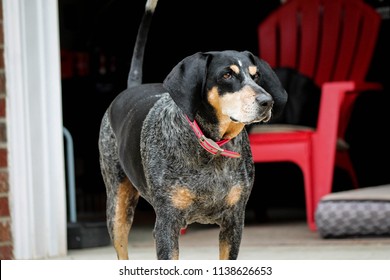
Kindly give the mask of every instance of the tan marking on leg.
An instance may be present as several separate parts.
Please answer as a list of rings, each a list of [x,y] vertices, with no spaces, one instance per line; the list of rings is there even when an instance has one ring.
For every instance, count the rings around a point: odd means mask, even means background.
[[[191,206],[195,198],[195,196],[188,188],[184,187],[176,187],[172,190],[171,195],[171,200],[174,207],[178,209],[182,210],[186,209]]]
[[[176,249],[173,251],[172,260],[178,260],[179,258],[179,253],[177,249]]]
[[[222,260],[227,260],[229,259],[230,249],[230,245],[225,241],[221,241],[219,245],[219,259]]]
[[[242,187],[241,187],[237,185],[231,188],[227,196],[226,197],[226,202],[229,207],[234,206],[240,199],[242,191]]]
[[[257,67],[255,66],[249,66],[248,68],[250,75],[255,75],[257,72]]]
[[[139,195],[138,191],[135,189],[128,179],[127,179],[121,183],[118,188],[116,209],[115,214],[114,227],[113,231],[114,235],[114,240],[113,240],[115,251],[116,249],[118,259],[123,260],[128,259],[128,237],[132,222],[128,220],[128,212],[129,208],[134,201],[138,199]]]

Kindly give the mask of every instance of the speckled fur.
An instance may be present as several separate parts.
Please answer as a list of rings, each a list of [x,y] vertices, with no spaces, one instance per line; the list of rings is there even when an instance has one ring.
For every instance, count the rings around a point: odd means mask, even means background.
[[[158,227],[163,226],[167,228],[160,235],[156,234],[157,243],[165,243],[166,232],[171,232],[171,238],[176,241],[179,229],[192,222],[207,223],[217,223],[221,228],[220,241],[225,241],[232,246],[229,256],[230,260],[237,258],[241,235],[244,224],[244,210],[252,187],[254,170],[248,143],[246,132],[244,131],[229,144],[229,148],[241,153],[241,159],[235,159],[211,155],[200,147],[191,129],[181,113],[168,95],[164,95],[156,104],[148,115],[143,125],[141,148],[144,165],[148,180],[148,185],[152,188],[153,195],[150,199],[156,210],[157,216],[163,225],[157,222],[155,232],[159,232]],[[195,196],[194,203],[184,211],[173,208],[168,194],[177,186],[186,186]],[[229,206],[225,200],[231,188],[236,185],[240,185],[243,189],[241,197],[235,205]],[[159,248],[159,254],[166,255],[165,248]],[[206,123],[200,121],[203,127],[208,127]],[[155,156],[158,150],[159,156]]]
[[[178,215],[177,221],[171,221],[183,227],[188,223],[196,222],[205,223],[215,223],[222,224],[223,219],[230,218],[233,214],[224,201],[231,187],[238,185],[245,187],[241,200],[237,207],[242,208],[246,202],[253,182],[253,165],[250,159],[250,150],[242,143],[247,143],[247,134],[243,132],[230,143],[229,147],[243,154],[242,158],[234,159],[212,155],[200,147],[194,134],[181,112],[174,103],[167,93],[154,106],[145,120],[141,136],[141,152],[147,180],[153,194],[148,200],[152,205],[156,205],[162,212],[169,211],[171,207],[170,198],[166,193],[171,193],[171,189],[180,186],[186,186],[195,196],[194,203],[187,209]]]
[[[225,147],[241,153],[241,158],[237,159],[211,155],[201,147],[183,114],[167,93],[156,102],[143,123],[141,135],[141,154],[148,188],[138,190],[143,197],[152,205],[156,212],[157,219],[154,234],[156,239],[157,255],[159,259],[171,259],[174,250],[178,250],[178,241],[180,229],[193,222],[204,223],[215,223],[221,226],[220,239],[232,244],[229,257],[233,260],[237,257],[244,220],[244,211],[253,183],[253,178],[254,169],[245,129]],[[121,168],[115,136],[110,125],[107,112],[102,121],[99,145],[101,167],[104,180],[107,187],[107,218],[109,231],[113,240],[113,228],[117,198],[117,187],[126,178],[125,171]],[[186,209],[181,210],[173,207],[170,195],[175,187],[187,187],[194,195],[194,202]],[[242,186],[242,191],[239,200],[232,206],[225,202],[231,188],[237,185]],[[218,129],[206,123],[199,116],[199,123],[205,127],[209,127],[210,131]],[[129,212],[129,222],[131,222],[134,212],[132,208]]]
[[[137,40],[136,50],[128,80],[128,88],[118,95],[108,108],[102,120],[99,139],[100,165],[107,192],[107,226],[119,259],[127,259],[127,235],[130,230],[139,195],[151,204],[156,214],[154,234],[158,259],[177,259],[179,255],[179,239],[180,229],[194,222],[218,224],[220,228],[219,240],[220,246],[220,259],[237,259],[244,225],[245,208],[254,182],[254,166],[247,135],[244,124],[269,120],[272,114],[281,110],[286,102],[286,94],[274,72],[267,64],[249,52],[230,51],[197,53],[184,59],[174,67],[162,84],[141,84],[142,70],[142,54],[145,40]],[[186,115],[191,121],[196,120],[206,137],[218,141],[231,135],[236,136],[222,147],[240,153],[241,157],[233,158],[212,154],[203,149],[187,120]],[[145,19],[149,21],[151,8],[147,6]],[[140,28],[139,36],[146,37],[145,29]]]

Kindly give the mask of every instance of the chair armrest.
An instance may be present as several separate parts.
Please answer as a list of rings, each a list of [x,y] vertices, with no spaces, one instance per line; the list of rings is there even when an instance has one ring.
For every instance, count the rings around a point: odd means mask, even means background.
[[[355,86],[354,91],[360,91],[377,90],[382,90],[383,88],[382,84],[373,82],[355,82]]]
[[[378,83],[359,81],[339,81],[337,82],[326,82],[322,85],[321,92],[321,97],[318,126],[324,123],[328,123],[329,122],[321,119],[326,119],[330,116],[336,117],[336,120],[334,120],[337,124],[339,116],[340,110],[341,108],[344,113],[343,120],[341,126],[345,126],[340,129],[344,130],[347,124],[353,105],[354,101],[358,95],[358,93],[370,90],[382,90],[382,85]]]
[[[379,83],[364,82],[348,81],[339,81],[337,82],[326,82],[322,85],[321,92],[321,98],[318,118],[317,127],[322,130],[322,126],[325,124],[326,126],[330,124],[334,127],[337,126],[338,121],[339,117],[340,109],[343,108],[344,114],[350,114],[352,106],[350,106],[354,101],[360,91],[361,92],[371,90],[381,90],[383,86]],[[330,118],[334,120],[330,120]]]
[[[332,143],[336,143],[337,132],[340,128],[338,126],[340,115],[340,109],[343,108],[344,112],[343,120],[342,129],[345,129],[346,123],[345,114],[350,114],[351,106],[347,106],[344,104],[353,102],[357,95],[357,93],[370,90],[381,90],[383,86],[379,83],[348,81],[340,81],[338,82],[327,82],[322,85],[321,92],[321,98],[317,126],[317,132],[314,138],[323,139],[327,139]]]
[[[349,92],[353,91],[358,92],[370,90],[379,90],[383,89],[382,85],[379,83],[372,82],[368,82],[344,81],[339,81],[335,82],[325,82],[322,86],[322,92],[334,91],[335,90],[339,91],[340,90],[344,92]]]

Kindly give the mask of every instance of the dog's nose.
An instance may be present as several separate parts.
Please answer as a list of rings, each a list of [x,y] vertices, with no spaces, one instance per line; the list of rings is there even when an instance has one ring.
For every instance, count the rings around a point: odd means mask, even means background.
[[[264,94],[261,94],[256,97],[256,100],[260,106],[261,109],[266,110],[269,108],[271,108],[274,102],[272,96]]]

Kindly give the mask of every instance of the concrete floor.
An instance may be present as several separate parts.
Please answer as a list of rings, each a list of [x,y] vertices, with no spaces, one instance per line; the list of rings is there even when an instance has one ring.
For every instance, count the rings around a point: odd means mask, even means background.
[[[390,237],[369,237],[334,239],[322,239],[318,233],[309,230],[301,213],[295,213],[293,209],[287,219],[276,213],[272,221],[261,224],[248,222],[245,227],[238,260],[390,260]],[[180,259],[187,260],[217,260],[219,255],[218,242],[218,236],[219,228],[214,225],[204,225],[194,224],[189,226],[186,233],[180,237]],[[136,217],[137,223],[135,223],[129,237],[129,258],[135,260],[155,260],[156,256],[152,234],[153,223],[149,220],[153,217]],[[116,254],[113,247],[109,246],[72,250],[68,250],[67,256],[54,259],[89,260],[116,260]]]

